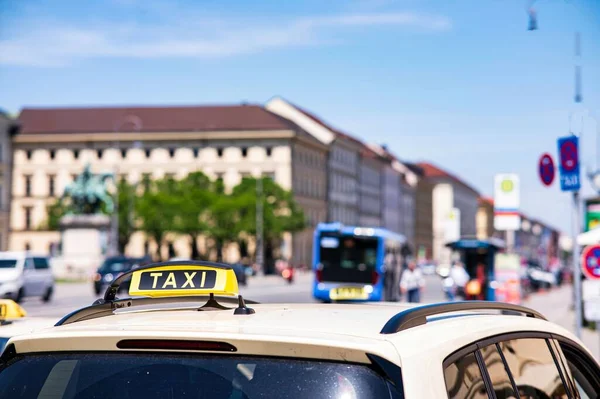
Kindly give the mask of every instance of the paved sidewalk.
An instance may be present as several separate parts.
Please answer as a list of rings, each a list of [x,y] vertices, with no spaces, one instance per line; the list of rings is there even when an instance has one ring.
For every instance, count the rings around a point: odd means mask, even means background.
[[[524,303],[525,306],[532,308],[540,312],[544,315],[551,321],[558,324],[574,333],[575,329],[575,313],[571,310],[572,300],[572,285],[566,285],[544,293],[536,293],[531,295]],[[584,328],[582,330],[582,340],[596,358],[600,360],[600,335],[595,331]]]

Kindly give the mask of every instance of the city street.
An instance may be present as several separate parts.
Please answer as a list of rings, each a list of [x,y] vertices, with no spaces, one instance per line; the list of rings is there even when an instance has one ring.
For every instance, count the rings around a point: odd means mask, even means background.
[[[259,276],[251,278],[246,287],[240,287],[241,294],[247,298],[264,303],[292,303],[313,302],[311,291],[312,273],[298,273],[295,282],[289,286],[280,276]],[[92,287],[91,283],[61,283],[56,285],[56,293],[51,303],[45,304],[36,298],[27,300],[22,304],[30,316],[55,317],[59,318],[72,311],[82,307],[91,305],[96,298],[92,291]],[[426,276],[427,287],[424,296],[424,301],[429,302],[443,301],[440,278],[436,276]]]

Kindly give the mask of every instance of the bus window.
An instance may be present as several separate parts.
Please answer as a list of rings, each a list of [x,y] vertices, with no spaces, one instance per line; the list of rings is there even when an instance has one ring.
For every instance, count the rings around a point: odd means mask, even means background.
[[[320,242],[320,262],[323,266],[322,271],[322,281],[335,282],[342,282],[370,284],[377,265],[377,257],[378,239],[369,237],[357,237],[349,236],[337,237],[322,235]]]

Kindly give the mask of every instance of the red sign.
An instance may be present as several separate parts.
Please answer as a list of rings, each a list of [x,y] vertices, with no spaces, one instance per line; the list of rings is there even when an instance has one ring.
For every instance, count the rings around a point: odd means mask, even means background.
[[[539,175],[541,180],[544,185],[549,186],[553,183],[555,176],[555,167],[554,162],[550,154],[544,153],[539,161],[538,167],[539,171]]]
[[[592,245],[585,248],[582,254],[581,262],[582,264],[582,270],[584,274],[587,278],[596,280],[600,279],[600,245]]]
[[[572,141],[564,141],[560,148],[561,156],[561,164],[563,169],[568,172],[574,171],[579,163],[578,158],[578,150],[576,144]]]

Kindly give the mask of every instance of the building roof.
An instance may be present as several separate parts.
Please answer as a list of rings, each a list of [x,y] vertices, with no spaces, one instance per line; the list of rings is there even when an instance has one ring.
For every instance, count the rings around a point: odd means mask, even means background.
[[[494,205],[494,201],[493,198],[484,196],[482,196],[478,198],[478,201],[480,205],[488,205],[492,206]]]
[[[424,176],[424,172],[423,168],[418,165],[414,163],[406,162],[402,162],[405,166],[416,174],[420,177]]]
[[[325,127],[332,132],[338,137],[341,137],[348,140],[353,142],[361,146],[366,146],[363,142],[357,138],[347,133],[336,128],[325,122],[320,118],[303,108],[293,104],[293,106],[297,108],[300,112],[314,121],[319,124]]]
[[[437,166],[426,162],[422,162],[417,164],[423,171],[424,177],[429,178],[443,178],[451,180],[461,185],[474,192],[474,193],[478,193],[478,191],[467,183],[454,175],[442,169]]]
[[[23,127],[20,134],[77,133],[138,132],[212,131],[265,130],[295,129],[295,125],[289,121],[272,113],[257,105],[232,105],[228,106],[184,106],[162,107],[157,106],[137,107],[101,107],[79,108],[24,108],[19,117]]]

